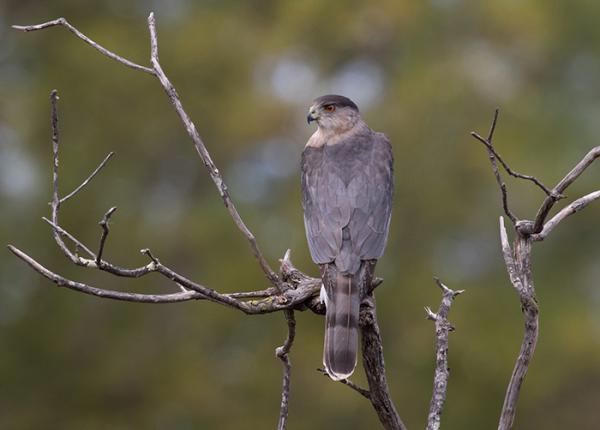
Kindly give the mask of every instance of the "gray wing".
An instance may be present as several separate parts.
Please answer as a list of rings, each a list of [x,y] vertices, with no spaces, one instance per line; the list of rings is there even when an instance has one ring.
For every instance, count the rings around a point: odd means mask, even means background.
[[[352,243],[352,249],[362,260],[377,259],[382,257],[387,241],[391,216],[393,189],[393,157],[389,141],[382,133],[376,133],[373,142],[371,159],[362,173],[355,176],[348,186],[349,195],[353,197],[354,209],[348,226]]]
[[[319,148],[306,147],[302,157],[302,191],[305,227],[309,247],[313,261],[319,265],[335,261],[341,271],[355,272],[361,260],[381,258],[387,239],[390,221],[393,186],[392,158],[391,146],[386,137],[380,133],[371,133],[359,137],[352,142]]]
[[[349,218],[347,213],[342,214],[342,209],[337,203],[337,198],[344,186],[340,179],[328,168],[324,158],[324,148],[317,148],[307,147],[302,154],[302,199],[307,240],[313,261],[318,264],[323,264],[333,262],[339,253],[342,242],[342,227],[347,224]]]

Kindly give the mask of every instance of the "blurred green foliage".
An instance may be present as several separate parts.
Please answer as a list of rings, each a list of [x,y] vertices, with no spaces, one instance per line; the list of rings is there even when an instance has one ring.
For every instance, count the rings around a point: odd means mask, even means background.
[[[10,0],[0,3],[0,242],[15,244],[63,275],[102,287],[163,292],[173,289],[164,279],[124,280],[72,267],[57,250],[43,221],[50,193],[49,91],[59,89],[62,137],[61,190],[69,191],[112,149],[118,155],[83,194],[64,205],[61,223],[92,247],[99,238],[98,220],[109,206],[118,206],[105,256],[123,265],[137,265],[146,260],[136,251],[147,246],[173,268],[220,291],[256,290],[267,285],[243,238],[234,227],[176,115],[155,79],[106,59],[60,27],[26,35],[9,29],[11,24],[33,24],[63,16],[99,43],[137,62],[148,64],[147,13],[156,11],[161,60],[225,178],[242,214],[274,266],[288,247],[298,267],[316,275],[305,245],[299,197],[299,154],[312,129],[305,124],[305,110],[314,96],[337,91],[355,98],[372,128],[388,133],[395,147],[397,187],[391,237],[378,271],[387,281],[377,292],[389,379],[398,408],[410,429],[424,425],[434,365],[432,324],[424,319],[423,305],[437,306],[440,294],[430,278],[440,276],[449,286],[468,290],[453,307],[450,358],[452,372],[443,423],[446,429],[494,428],[523,330],[519,306],[503,268],[497,232],[500,198],[484,151],[467,133],[487,130],[495,106],[503,107],[496,137],[497,147],[514,168],[553,184],[593,145],[600,130],[600,3],[592,1],[445,0],[360,2],[356,1],[136,1]],[[157,306],[106,301],[53,287],[6,251],[0,258],[0,428],[5,429],[112,429],[273,428],[277,419],[282,371],[273,351],[286,334],[282,315],[251,317],[204,302]],[[594,206],[568,220],[534,250],[534,267],[541,310],[541,338],[520,402],[516,429],[598,429],[600,393],[600,208]],[[324,321],[311,314],[300,314],[292,360],[294,366],[289,428],[377,428],[377,417],[363,398],[319,375]],[[508,179],[512,207],[521,218],[532,217],[543,196],[528,184]],[[600,178],[596,165],[568,193],[573,198],[597,188]],[[365,383],[359,370],[355,380]]]

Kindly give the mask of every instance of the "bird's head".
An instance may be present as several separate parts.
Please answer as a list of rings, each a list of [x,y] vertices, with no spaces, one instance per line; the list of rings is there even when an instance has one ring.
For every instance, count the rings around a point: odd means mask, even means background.
[[[347,130],[353,127],[360,118],[358,107],[353,101],[346,97],[338,95],[325,95],[315,99],[309,110],[307,121],[309,124],[313,121],[317,122],[318,127],[322,129],[340,132]]]

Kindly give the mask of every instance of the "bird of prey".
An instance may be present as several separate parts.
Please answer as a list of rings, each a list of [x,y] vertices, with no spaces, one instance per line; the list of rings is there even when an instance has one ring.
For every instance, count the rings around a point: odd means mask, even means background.
[[[338,95],[325,95],[314,100],[307,117],[308,124],[316,120],[318,128],[308,141],[302,154],[301,169],[302,202],[306,234],[312,259],[320,267],[322,282],[321,296],[326,305],[326,322],[323,363],[328,374],[334,380],[346,379],[354,372],[357,360],[359,310],[361,301],[366,291],[370,287],[376,262],[382,256],[387,240],[391,216],[393,185],[393,157],[390,142],[384,134],[371,130],[361,117],[357,106],[351,99]]]

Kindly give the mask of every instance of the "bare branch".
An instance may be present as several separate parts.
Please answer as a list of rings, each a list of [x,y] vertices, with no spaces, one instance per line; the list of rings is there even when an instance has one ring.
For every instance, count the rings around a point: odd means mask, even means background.
[[[535,218],[535,222],[531,233],[536,234],[542,232],[546,218],[557,200],[551,195],[560,195],[586,170],[600,155],[600,146],[597,146],[588,152],[584,157],[552,190],[552,194],[546,198],[539,209]]]
[[[148,18],[148,22],[151,44],[151,61],[154,71],[181,120],[184,124],[189,135],[193,141],[197,152],[208,170],[208,172],[216,187],[228,211],[234,222],[246,238],[249,243],[253,253],[260,265],[264,273],[274,286],[279,285],[280,281],[277,275],[271,268],[262,253],[254,236],[243,221],[231,199],[228,189],[219,171],[213,161],[193,122],[183,108],[181,101],[177,92],[172,84],[165,74],[159,62],[158,55],[158,46],[155,20],[152,12]]]
[[[228,293],[227,296],[239,299],[242,298],[254,298],[269,297],[274,296],[280,291],[274,287],[270,287],[264,290],[252,291],[242,292]]]
[[[83,283],[73,281],[65,278],[47,269],[29,256],[12,245],[8,245],[8,249],[19,258],[24,261],[34,270],[59,286],[69,288],[85,294],[93,295],[98,297],[131,302],[144,303],[171,303],[191,300],[204,299],[204,296],[197,292],[193,291],[189,291],[172,294],[140,294],[95,288]]]
[[[545,224],[542,231],[538,234],[534,234],[530,237],[535,241],[540,241],[545,239],[559,223],[569,216],[580,211],[594,201],[600,199],[600,190],[598,190],[582,197],[576,200],[564,208],[548,221]]]
[[[450,370],[449,371],[448,358],[449,332],[455,330],[448,320],[448,315],[455,297],[464,292],[464,290],[453,291],[443,284],[438,278],[434,278],[436,283],[442,291],[442,299],[437,313],[435,313],[429,308],[425,308],[427,318],[435,322],[436,338],[436,364],[432,397],[430,403],[427,426],[427,430],[439,430],[441,422],[441,416],[446,398],[448,381]]]
[[[276,356],[282,361],[283,367],[283,379],[280,412],[277,430],[285,430],[288,416],[290,387],[291,373],[291,363],[289,357],[289,353],[294,342],[296,326],[296,322],[293,310],[285,310],[284,313],[288,329],[287,337],[283,345],[277,348],[276,349]]]
[[[74,237],[58,226],[58,218],[61,202],[58,191],[59,136],[57,106],[58,96],[56,90],[51,92],[52,122],[53,160],[53,193],[51,205],[52,213],[50,224],[54,227],[53,232],[55,241],[64,254],[76,265],[91,268],[97,268],[115,275],[125,277],[140,277],[156,271],[176,282],[178,285],[204,294],[206,299],[234,307],[247,313],[262,313],[285,309],[285,302],[271,304],[272,296],[249,307],[245,302],[240,302],[227,295],[215,293],[214,291],[201,286],[176,273],[161,264],[149,265],[131,269],[118,266],[101,259],[106,238],[108,234],[108,227],[107,222],[115,209],[111,209],[105,216],[104,220],[100,223],[103,228],[98,255],[94,256],[93,252]],[[93,258],[90,260],[82,258],[71,251],[63,242],[61,235],[67,237],[74,242],[77,247],[85,250]],[[309,277],[305,276],[300,280],[310,285],[315,284]],[[147,250],[145,253],[156,263],[158,263]],[[104,297],[113,298],[109,293]],[[102,163],[97,170],[101,169],[104,163]],[[279,282],[275,287],[280,288]]]
[[[536,185],[548,196],[553,196],[553,192],[534,176],[522,174],[515,171],[510,168],[510,167],[503,159],[493,146],[488,140],[482,138],[479,134],[473,132],[470,134],[483,144],[493,156],[496,159],[500,162],[504,169],[509,175],[520,179],[527,180],[532,182]],[[559,195],[555,197],[557,200],[564,197]]]
[[[385,372],[383,350],[381,337],[376,315],[375,301],[373,295],[368,295],[361,304],[359,324],[361,330],[363,363],[369,386],[370,400],[383,426],[387,430],[407,430],[399,415],[391,398]]]
[[[490,156],[498,160],[501,164],[506,172],[513,177],[533,182],[537,186],[548,196],[554,196],[558,199],[563,196],[557,195],[534,176],[522,174],[512,170],[495,149],[492,142],[493,136],[499,115],[499,109],[497,108],[494,113],[494,116],[487,139],[482,138],[477,132],[471,132],[471,135],[481,142],[487,149],[490,153]]]
[[[151,55],[151,61],[155,69],[157,63],[160,67],[158,56],[158,43],[155,20],[153,11],[148,15],[148,24],[150,33]]]
[[[350,380],[348,379],[343,379],[338,381],[341,383],[349,387],[371,402],[371,396],[370,391],[359,386]]]
[[[508,386],[503,405],[499,423],[498,430],[510,430],[513,424],[521,388],[536,347],[539,331],[538,313],[539,313],[532,276],[530,258],[532,241],[531,236],[525,236],[517,233],[512,250],[509,244],[508,239],[502,216],[500,218],[500,234],[503,253],[508,274],[511,282],[519,297],[524,318],[524,336],[518,356]]]
[[[471,135],[485,145],[488,150],[488,153],[492,168],[496,181],[501,191],[503,207],[505,213],[514,224],[517,220],[516,216],[511,211],[508,205],[508,201],[506,185],[502,180],[498,167],[495,154],[492,143],[493,138],[499,114],[499,109],[496,109],[494,115],[487,138],[485,139],[475,132],[471,132]]]
[[[114,152],[110,152],[92,173],[76,188],[70,193],[64,197],[61,198],[60,201],[61,204],[65,202],[74,196],[86,186],[104,167],[110,159],[114,154]]]
[[[158,59],[158,45],[154,15],[152,12],[148,18],[148,25],[150,33],[152,69],[132,62],[108,50],[87,37],[63,18],[60,18],[37,25],[23,26],[13,26],[16,30],[27,31],[34,31],[56,26],[63,26],[102,54],[131,68],[157,76],[169,98],[187,129],[188,133],[194,142],[197,151],[208,170],[211,177],[226,207],[237,226],[247,239],[254,255],[267,277],[274,286],[278,285],[280,281],[277,275],[270,267],[263,255],[254,236],[247,227],[241,218],[231,199],[226,185],[210,156],[193,123],[183,108],[177,92],[163,71]],[[73,263],[77,264],[77,257],[63,245],[59,244],[64,253]],[[51,218],[54,224],[58,224],[58,219]],[[55,231],[55,239],[61,240]]]
[[[89,248],[68,232],[58,225],[54,223],[45,217],[41,218],[50,225],[55,230],[63,236],[67,238],[75,244],[76,248],[84,250],[88,255],[91,259],[95,260],[96,256],[94,252],[92,252]]]
[[[53,142],[55,166],[53,180],[54,188],[51,220],[49,222],[52,227],[57,244],[69,259],[76,264],[90,268],[96,268],[118,276],[129,277],[141,277],[151,273],[156,273],[168,279],[181,289],[179,293],[167,295],[144,295],[99,289],[67,279],[50,271],[25,254],[13,247],[9,248],[13,253],[26,262],[36,271],[59,285],[100,297],[122,300],[158,303],[196,299],[212,301],[241,311],[248,314],[259,314],[278,311],[285,311],[288,324],[288,338],[280,351],[284,368],[281,425],[285,426],[289,388],[289,374],[290,370],[288,354],[294,335],[292,310],[309,308],[318,313],[323,313],[322,307],[315,303],[322,280],[309,277],[293,267],[287,253],[282,264],[281,278],[272,270],[259,248],[255,238],[243,221],[234,205],[221,175],[211,158],[193,123],[183,108],[179,96],[160,65],[158,54],[158,42],[154,14],[148,16],[148,26],[150,33],[152,69],[137,65],[105,49],[85,36],[62,18],[35,26],[15,28],[25,31],[33,31],[59,25],[67,28],[77,36],[105,55],[129,67],[149,73],[157,77],[194,143],[195,148],[206,167],[233,221],[246,238],[256,259],[274,288],[256,292],[223,294],[192,281],[165,266],[147,250],[142,251],[152,261],[146,265],[135,268],[126,268],[115,265],[102,258],[106,238],[109,232],[107,223],[113,211],[108,212],[101,223],[103,231],[97,255],[59,225],[58,218],[60,204],[77,194],[104,166],[106,159],[79,187],[61,200],[58,191],[58,133],[56,107],[57,93],[53,92]],[[405,429],[392,403],[385,375],[380,333],[375,316],[375,305],[371,296],[369,304],[361,315],[362,320],[361,331],[363,338],[363,354],[371,391],[367,392],[349,381],[344,382],[370,399],[385,427],[392,429]],[[90,255],[91,259],[81,258],[66,247],[60,236],[66,237]],[[379,278],[364,288],[370,292],[382,282]],[[261,300],[244,301],[239,299],[265,297]]]
[[[164,295],[149,295],[115,291],[97,288],[65,278],[49,270],[32,258],[12,245],[7,248],[16,256],[24,261],[34,270],[52,282],[79,292],[109,299],[146,303],[167,303],[194,299],[199,300],[207,300],[239,310],[250,315],[270,313],[300,307],[308,300],[317,295],[320,289],[320,279],[315,279],[298,285],[294,288],[288,289],[283,295],[270,296],[262,300],[244,301],[237,300],[233,295],[223,294],[194,282],[178,274],[160,263],[152,262],[145,266],[135,269],[118,269],[128,271],[136,275],[131,277],[140,277],[150,273],[157,273],[174,282],[183,286],[186,290],[181,293]],[[92,263],[87,267],[96,268]],[[106,266],[101,270],[107,270]]]
[[[59,99],[57,90],[53,89],[50,94],[51,108],[52,141],[53,159],[53,167],[52,171],[53,175],[53,184],[52,199],[50,204],[51,208],[51,216],[52,224],[58,225],[58,215],[60,207],[60,203],[58,179],[59,155],[60,137],[58,119],[58,113],[57,104]],[[75,264],[79,264],[79,259],[65,244],[57,230],[53,230],[53,237],[59,248],[68,259]]]
[[[101,239],[100,240],[98,252],[96,258],[96,264],[99,268],[101,266],[102,258],[103,253],[106,240],[108,236],[110,230],[109,229],[108,223],[110,219],[113,214],[117,209],[117,207],[111,207],[105,214],[102,219],[99,223],[102,229]]]
[[[348,379],[343,379],[335,381],[347,386],[371,402],[371,396],[369,390],[361,387],[355,383]],[[318,368],[317,371],[321,373],[328,378],[332,379],[324,368]]]
[[[539,311],[535,300],[522,302],[522,309],[525,320],[525,329],[524,336],[521,347],[506,393],[499,422],[498,430],[510,430],[513,424],[520,393],[521,387],[525,377],[536,346],[539,333],[539,326],[538,317]]]
[[[501,245],[506,268],[512,285],[513,285],[518,293],[522,288],[521,281],[518,275],[515,261],[513,252],[510,245],[506,229],[504,222],[504,218],[500,215],[500,231]]]
[[[27,32],[40,30],[55,26],[63,26],[82,40],[104,55],[130,68],[150,74],[154,74],[153,69],[132,62],[110,51],[89,38],[74,27],[63,17],[37,25],[20,26],[18,25],[13,25],[12,28],[18,30]]]

